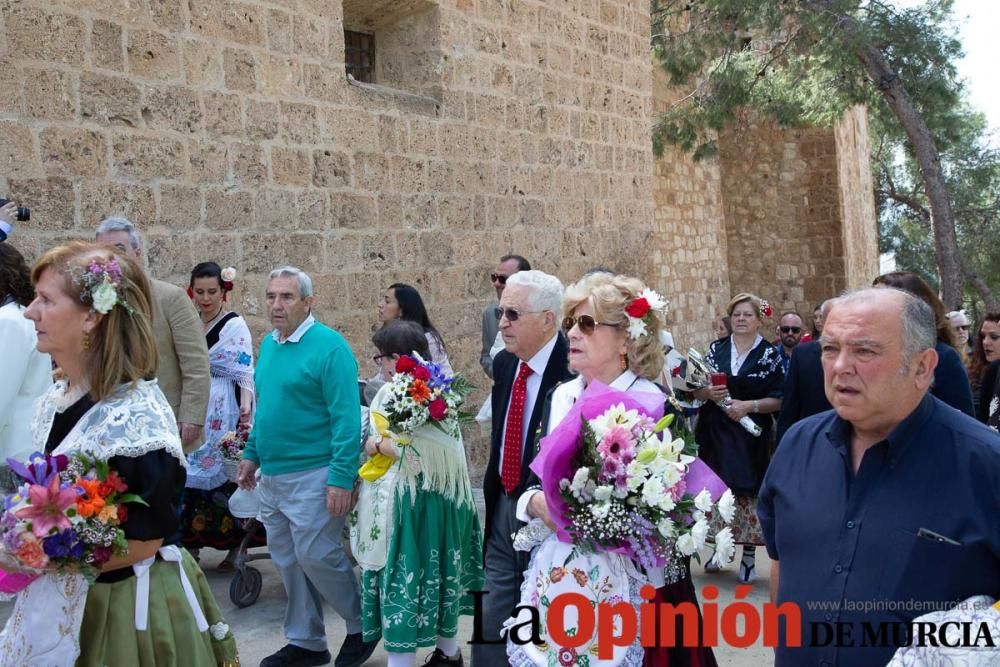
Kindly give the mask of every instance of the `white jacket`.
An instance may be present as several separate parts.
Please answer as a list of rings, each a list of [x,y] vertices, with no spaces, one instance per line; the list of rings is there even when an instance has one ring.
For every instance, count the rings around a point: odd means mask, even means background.
[[[5,462],[8,457],[24,462],[34,449],[30,426],[34,411],[34,402],[52,385],[52,367],[49,355],[37,352],[37,339],[33,323],[23,316],[25,308],[14,302],[0,307],[0,463]]]

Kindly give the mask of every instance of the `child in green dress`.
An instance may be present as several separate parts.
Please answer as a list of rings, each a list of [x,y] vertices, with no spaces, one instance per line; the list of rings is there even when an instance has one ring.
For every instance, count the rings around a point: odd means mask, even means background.
[[[362,620],[365,641],[383,638],[391,667],[408,667],[414,664],[418,647],[436,646],[426,665],[463,665],[456,637],[459,615],[472,615],[472,599],[467,591],[483,588],[482,535],[470,484],[461,433],[456,417],[421,425],[405,436],[389,433],[387,426],[392,381],[381,388],[371,404],[372,434],[366,445],[366,452],[381,464],[362,469],[362,482],[357,509],[351,520],[352,550],[362,570]],[[379,353],[375,358],[389,379],[395,374],[399,357],[430,359],[426,336],[419,324],[397,320],[380,329],[372,339]]]

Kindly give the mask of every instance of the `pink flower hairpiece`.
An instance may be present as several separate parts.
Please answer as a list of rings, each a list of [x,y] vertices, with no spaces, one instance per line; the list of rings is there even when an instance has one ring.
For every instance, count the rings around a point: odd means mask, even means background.
[[[90,302],[92,308],[98,313],[107,314],[118,304],[131,314],[135,311],[126,301],[123,292],[123,283],[121,267],[117,259],[112,258],[104,261],[93,259],[83,271],[72,267],[68,270],[74,281],[79,287],[81,300]]]

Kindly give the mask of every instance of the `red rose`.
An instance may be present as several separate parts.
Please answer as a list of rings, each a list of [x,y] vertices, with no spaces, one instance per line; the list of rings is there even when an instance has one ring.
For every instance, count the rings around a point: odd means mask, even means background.
[[[772,307],[768,306],[767,305],[764,309],[764,313],[765,317],[771,317],[773,313]]]
[[[426,367],[420,366],[418,365],[412,370],[411,375],[415,378],[421,380],[426,381],[430,379],[430,373]]]
[[[447,413],[448,408],[446,403],[442,398],[437,398],[429,403],[428,408],[431,420],[440,421],[444,419]]]
[[[673,368],[671,372],[671,376],[674,377],[679,377],[681,373],[681,368],[682,367],[678,366],[674,368]]]
[[[649,312],[650,308],[648,301],[644,298],[641,297],[636,299],[626,306],[625,311],[628,316],[635,318],[642,318]]]
[[[407,355],[401,355],[396,363],[395,372],[400,373],[408,373],[418,366],[417,365],[416,361],[411,357]]]

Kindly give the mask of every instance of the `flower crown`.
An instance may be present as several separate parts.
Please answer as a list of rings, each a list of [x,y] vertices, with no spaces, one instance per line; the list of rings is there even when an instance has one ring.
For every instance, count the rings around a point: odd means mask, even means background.
[[[773,316],[773,311],[771,306],[766,299],[760,299],[760,303],[759,314],[761,319],[767,318]]]
[[[81,289],[80,298],[85,302],[89,300],[94,311],[103,314],[108,313],[118,304],[131,315],[134,311],[132,307],[125,299],[121,268],[117,259],[112,258],[108,260],[92,260],[84,271],[77,268],[70,268],[69,272],[76,285]]]
[[[638,297],[627,304],[624,310],[628,321],[628,335],[632,340],[636,340],[649,333],[649,325],[653,325],[653,319],[659,315],[665,317],[669,304],[661,295],[647,288],[642,291]]]

